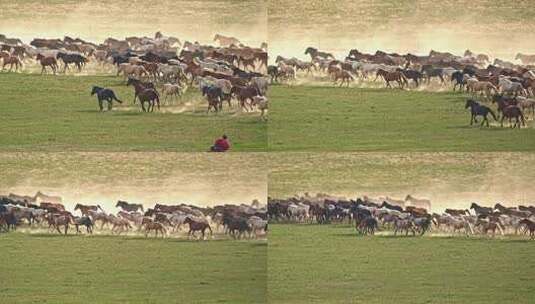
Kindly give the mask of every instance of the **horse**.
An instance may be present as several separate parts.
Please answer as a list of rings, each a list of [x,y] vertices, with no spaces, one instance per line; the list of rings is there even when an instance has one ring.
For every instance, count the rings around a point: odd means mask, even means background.
[[[312,47],[308,47],[305,51],[305,55],[309,54],[311,57],[311,58],[313,61],[317,59],[320,57],[324,59],[335,59],[335,57],[330,53],[318,51],[317,49]]]
[[[78,203],[77,205],[76,203],[74,210],[80,210],[81,214],[86,216],[90,213],[87,212],[90,210],[95,211],[100,210],[103,212],[105,211],[99,206],[101,205],[85,205]]]
[[[413,70],[408,69],[404,69],[398,68],[397,71],[400,71],[406,79],[409,79],[414,81],[417,88],[419,85],[419,81],[423,78],[423,74],[421,72]]]
[[[147,237],[151,230],[152,232],[152,229],[155,233],[156,238],[157,237],[159,231],[163,239],[167,233],[167,231],[165,228],[162,223],[149,221],[144,223],[145,233],[145,237]]]
[[[119,200],[116,204],[115,207],[119,207],[123,210],[127,212],[136,212],[139,210],[141,210],[141,212],[144,212],[143,205],[141,204],[131,204],[125,201],[123,201]]]
[[[515,119],[515,123],[510,127],[515,128],[517,128],[515,127],[521,128],[521,123],[523,127],[524,125],[525,127],[525,119],[521,109],[517,106],[515,105],[512,105],[508,106],[504,107],[506,108],[502,108],[502,117],[500,123],[501,123],[501,127],[503,127],[503,122],[506,117],[510,120],[513,118]]]
[[[487,215],[492,213],[493,212],[493,208],[480,206],[476,203],[472,203],[470,207],[470,209],[473,209],[478,216],[483,215]]]
[[[216,34],[214,37],[213,41],[215,42],[218,41],[220,46],[223,47],[229,47],[233,45],[237,46],[241,43],[240,42],[237,38],[228,36],[224,36],[219,34]]]
[[[143,112],[154,112],[154,106],[156,103],[160,111],[160,104],[159,95],[156,90],[151,88],[147,88],[141,84],[141,82],[133,78],[128,77],[127,86],[133,85],[137,93],[134,98],[134,103],[137,95],[138,100],[139,99]],[[148,107],[146,110],[144,104],[148,102]]]
[[[103,101],[107,101],[108,105],[108,111],[112,111],[112,103],[114,100],[122,104],[122,101],[117,98],[113,90],[96,86],[93,86],[91,93],[92,97],[95,93],[97,96],[98,103],[99,105],[100,111],[103,111]]]
[[[534,64],[535,62],[535,55],[528,55],[520,53],[517,53],[515,57],[515,60],[519,60],[525,65]]]
[[[184,224],[188,224],[189,226],[188,237],[193,236],[194,236],[195,232],[197,231],[201,231],[203,240],[205,237],[205,232],[207,228],[210,232],[210,235],[212,235],[212,230],[210,226],[207,222],[203,222],[195,221],[190,217],[188,217],[184,220]]]
[[[368,235],[366,234],[374,235],[376,229],[378,229],[378,221],[373,216],[369,216],[356,223],[356,228],[359,233],[359,234]]]
[[[431,65],[423,65],[421,69],[422,74],[427,78],[427,83],[429,84],[431,80],[432,77],[438,77],[440,80],[442,84],[444,84],[443,69],[441,68],[436,68]]]
[[[40,62],[41,66],[42,66],[41,75],[45,72],[46,72],[46,67],[50,67],[53,72],[54,76],[55,75],[58,67],[57,61],[55,57],[46,57],[43,55],[39,53],[36,57],[36,60]]]
[[[405,200],[408,204],[408,205],[419,208],[422,208],[426,210],[430,210],[431,206],[431,204],[430,200],[424,199],[417,199],[411,196],[412,195],[407,195],[405,199]]]
[[[75,225],[77,233],[80,233],[79,226],[85,226],[86,228],[86,232],[90,234],[94,233],[93,232],[93,226],[94,226],[93,222],[90,217],[86,216],[81,216],[83,217],[74,217],[73,220],[73,224]]]
[[[83,56],[79,54],[72,54],[61,52],[59,52],[56,57],[62,60],[64,64],[64,69],[63,73],[65,73],[67,68],[69,64],[75,64],[78,69],[78,71],[81,71],[82,67],[89,60]]]
[[[206,96],[208,103],[207,113],[209,113],[210,109],[213,107],[216,113],[221,110],[222,110],[222,105],[223,93],[221,88],[214,85],[207,85],[202,87],[201,92],[202,90],[202,96]]]
[[[132,77],[128,77],[127,82],[127,86],[133,85],[135,90],[133,103],[135,104],[139,94],[144,90],[147,89],[154,89],[155,91],[155,85],[151,82],[144,82],[138,79]]]
[[[511,93],[515,95],[516,96],[520,94],[527,95],[527,92],[521,83],[512,81],[504,76],[500,76],[499,79],[499,83],[498,87],[502,90],[503,93]]]
[[[257,88],[253,86],[243,86],[235,85],[231,90],[231,94],[235,96],[238,100],[240,103],[240,107],[248,111],[247,106],[247,100],[249,100],[249,106],[251,110],[253,109],[251,104],[253,100],[254,97],[260,95]]]
[[[348,88],[350,84],[350,81],[354,81],[354,78],[352,74],[348,71],[341,69],[343,70],[338,70],[333,73],[334,82],[335,86],[340,78],[341,80],[339,87],[340,86],[341,87],[345,81]]]
[[[459,86],[459,90],[462,91],[466,83],[464,79],[464,75],[462,71],[456,71],[452,73],[450,81],[452,82],[455,81],[453,88],[453,91],[455,91],[457,86]]]
[[[526,218],[527,219],[521,219],[523,220],[519,221],[519,225],[525,225],[528,230],[529,230],[531,239],[535,239],[535,222],[532,221]]]
[[[49,227],[51,227],[55,228],[58,232],[59,234],[63,233],[60,230],[60,226],[64,226],[64,234],[67,235],[69,226],[72,222],[72,216],[68,214],[49,214],[48,213],[47,218],[49,225]]]
[[[518,106],[523,110],[528,109],[528,111],[531,107],[532,114],[535,118],[535,99],[523,97],[524,96],[517,96],[516,99],[518,102]]]
[[[477,123],[477,116],[483,116],[483,121],[482,119],[481,126],[483,126],[486,121],[486,126],[489,127],[489,122],[487,116],[489,112],[496,122],[497,118],[495,114],[489,107],[482,105],[481,105],[477,102],[471,99],[467,99],[465,106],[465,110],[466,109],[470,108],[471,112],[471,118],[470,125],[473,125],[474,122]]]
[[[19,67],[23,66],[22,65],[22,63],[20,60],[17,56],[11,55],[5,52],[0,52],[0,58],[2,58],[3,59],[2,70],[4,70],[6,65],[10,64],[9,72],[11,72],[13,68],[14,65],[15,67],[15,71],[18,71]]]
[[[402,219],[398,217],[394,222],[394,235],[397,235],[398,231],[401,232],[405,231],[405,235],[407,236],[409,232],[409,229],[412,233],[414,237],[415,231],[412,220],[408,218],[404,219]]]
[[[482,233],[487,234],[490,230],[492,233],[493,238],[495,235],[496,229],[500,230],[503,235],[503,230],[500,225],[499,223],[492,221],[487,221],[479,219],[474,226],[475,227],[481,227]]]
[[[177,98],[181,95],[182,91],[182,88],[179,86],[181,85],[175,84],[165,83],[162,88],[162,92],[165,96],[164,98],[164,102],[166,101],[169,96]]]
[[[407,79],[405,77],[402,72],[398,71],[390,72],[383,69],[379,68],[376,73],[376,78],[380,76],[381,76],[386,83],[386,87],[388,87],[392,88],[391,84],[390,86],[390,81],[396,81],[401,89],[403,89],[404,84],[408,85]]]

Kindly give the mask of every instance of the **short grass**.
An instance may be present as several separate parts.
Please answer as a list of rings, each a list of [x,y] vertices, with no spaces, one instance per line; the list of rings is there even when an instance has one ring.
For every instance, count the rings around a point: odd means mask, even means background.
[[[46,76],[10,73],[0,73],[0,106],[2,110],[2,123],[4,127],[0,129],[0,151],[63,151],[67,150],[84,151],[207,151],[214,139],[224,133],[230,137],[232,144],[232,151],[264,151],[267,147],[267,124],[260,119],[258,113],[246,113],[228,112],[218,114],[205,112],[205,106],[200,95],[193,89],[174,105],[165,106],[160,113],[142,113],[138,105],[132,105],[133,95],[133,87],[127,87],[121,78],[110,76]],[[99,112],[95,96],[89,96],[93,85],[112,88],[124,102],[111,112]],[[193,102],[195,106],[181,107],[186,102]]]
[[[272,225],[268,244],[268,302],[273,303],[411,303],[533,303],[535,299],[535,289],[532,279],[535,274],[535,264],[531,257],[535,246],[535,242],[517,239],[451,238],[429,237],[357,237],[352,227],[345,226],[293,225]]]
[[[464,107],[466,99],[464,95],[450,92],[440,93],[379,89],[343,88],[315,86],[274,86],[270,92],[271,107],[268,133],[269,149],[273,151],[457,151],[535,151],[535,130],[533,121],[528,121],[528,127],[520,130],[493,126],[489,129],[469,126],[470,114]]]
[[[265,303],[266,285],[266,243],[251,241],[184,241],[122,237],[88,237],[12,233],[0,235],[1,252],[0,281],[0,303],[210,303]]]

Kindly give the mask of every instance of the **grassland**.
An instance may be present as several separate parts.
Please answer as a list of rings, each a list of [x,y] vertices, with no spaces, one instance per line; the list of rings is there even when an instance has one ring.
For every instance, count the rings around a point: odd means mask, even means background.
[[[513,130],[496,126],[487,129],[469,126],[470,117],[468,111],[464,108],[465,98],[462,94],[408,91],[379,89],[341,88],[310,86],[274,86],[270,93],[271,105],[268,138],[270,151],[457,151],[535,151],[535,130],[533,121],[528,122],[528,128]]]
[[[265,303],[266,283],[266,243],[251,241],[218,241],[196,242],[154,239],[118,237],[86,237],[11,233],[0,235],[1,250],[0,255],[2,262],[0,266],[0,302],[7,303],[189,303]]]
[[[164,106],[161,112],[149,113],[142,113],[137,105],[133,105],[133,88],[126,86],[122,79],[110,76],[46,76],[10,73],[1,73],[0,84],[2,91],[0,98],[4,128],[0,128],[0,150],[5,151],[164,151],[207,151],[214,139],[226,132],[232,142],[232,151],[264,151],[267,147],[267,124],[261,121],[257,113],[245,114],[231,112],[206,114],[204,104],[200,104],[201,96],[192,90],[173,105]],[[93,85],[112,88],[124,102],[111,112],[99,113],[96,98],[89,94]],[[189,108],[185,106],[186,101],[193,104]]]
[[[291,225],[272,225],[268,244],[268,303],[412,303],[534,303],[535,291],[531,278],[535,275],[535,265],[531,256],[535,246],[535,242],[516,239],[480,239],[425,237],[421,238],[387,237],[357,237],[353,228],[345,226]]]

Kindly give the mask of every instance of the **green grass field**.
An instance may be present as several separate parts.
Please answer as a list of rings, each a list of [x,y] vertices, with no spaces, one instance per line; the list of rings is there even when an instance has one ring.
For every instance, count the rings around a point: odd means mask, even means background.
[[[273,151],[457,151],[533,151],[535,147],[535,130],[533,120],[528,121],[528,128],[514,130],[494,126],[489,129],[469,126],[470,116],[468,110],[464,109],[465,96],[461,94],[406,91],[381,89],[340,88],[308,86],[273,86],[269,95],[272,101],[268,133],[269,149]]]
[[[535,286],[532,281],[535,274],[535,262],[532,257],[535,242],[517,239],[469,239],[462,237],[449,238],[437,237],[357,237],[353,227],[329,225],[272,225],[268,244],[268,303],[408,303],[412,304],[423,303],[533,303],[535,299]]]
[[[121,78],[109,76],[46,76],[10,73],[0,73],[0,105],[2,109],[3,123],[6,127],[0,129],[0,150],[7,151],[34,150],[45,151],[161,151],[206,151],[217,137],[224,133],[229,136],[233,145],[231,151],[265,151],[267,147],[267,124],[261,121],[258,113],[240,113],[227,111],[221,114],[206,114],[204,102],[200,105],[201,96],[191,88],[182,100],[172,105],[163,106],[160,113],[142,113],[138,105],[133,105],[133,87],[127,87]],[[124,103],[111,112],[99,112],[95,96],[89,96],[93,85],[113,88]],[[184,106],[185,102],[193,102],[194,105]]]
[[[97,237],[45,235],[12,233],[0,235],[1,250],[0,255],[0,303],[265,303],[266,289],[266,243],[258,241],[184,241],[122,237]]]

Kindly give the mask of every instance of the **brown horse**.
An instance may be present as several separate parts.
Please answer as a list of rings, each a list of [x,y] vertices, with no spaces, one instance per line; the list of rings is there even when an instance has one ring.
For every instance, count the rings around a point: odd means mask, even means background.
[[[350,81],[353,81],[354,79],[353,75],[348,71],[344,70],[337,70],[333,72],[334,82],[335,86],[340,78],[341,79],[340,86],[339,84],[340,88],[344,83],[345,82],[347,87],[349,87],[350,83]]]
[[[202,222],[196,221],[192,219],[188,216],[184,221],[185,224],[189,224],[189,226],[188,237],[193,236],[196,231],[201,231],[203,240],[205,237],[205,231],[207,228],[210,232],[210,235],[212,235],[212,230],[210,226],[207,222]]]
[[[238,85],[232,87],[230,94],[235,96],[238,100],[241,108],[246,110],[247,111],[248,111],[247,104],[252,111],[253,109],[252,105],[253,99],[254,97],[259,95],[258,89],[256,87],[252,86],[238,86]],[[249,100],[249,103],[246,102]]]
[[[159,95],[157,91],[153,88],[145,87],[141,81],[129,77],[127,82],[127,86],[133,85],[135,90],[135,95],[140,101],[141,106],[143,112],[154,112],[154,106],[156,103],[160,111],[160,104]],[[146,110],[144,105],[147,101],[148,107]],[[136,98],[134,97],[134,103]]]
[[[513,117],[515,119],[515,123],[510,126],[513,128],[517,128],[515,127],[521,128],[521,122],[524,127],[525,125],[525,121],[524,116],[521,110],[518,106],[514,105],[510,105],[502,109],[501,127],[503,127],[503,122],[505,118],[509,118],[510,121]]]
[[[378,69],[376,73],[376,78],[380,76],[383,78],[386,83],[386,87],[388,87],[393,88],[390,84],[391,81],[396,81],[401,89],[403,89],[404,85],[408,85],[408,84],[407,80],[403,74],[399,71],[390,72],[382,69]]]
[[[156,237],[158,236],[158,232],[160,232],[161,236],[164,238],[167,232],[165,228],[162,223],[156,222],[146,221],[145,224],[145,236],[146,238],[151,231],[155,231],[155,235]]]
[[[13,55],[8,54],[5,52],[0,52],[0,56],[3,60],[2,70],[4,70],[6,65],[10,65],[9,71],[11,72],[13,68],[14,65],[15,67],[15,71],[18,71],[19,67],[23,66],[22,65],[22,63],[18,57]]]
[[[54,76],[55,75],[58,67],[58,64],[56,58],[52,57],[45,57],[45,56],[41,54],[37,54],[36,59],[38,61],[39,61],[42,67],[41,74],[45,73],[46,72],[46,68],[47,66],[50,67],[53,72]]]
[[[535,239],[535,222],[532,221],[528,219],[524,219],[520,221],[519,220],[519,225],[525,225],[528,230],[529,230],[531,239]]]
[[[60,229],[60,226],[64,226],[64,234],[66,235],[68,231],[69,226],[72,222],[72,216],[68,214],[48,214],[46,218],[49,224],[49,228],[51,227],[55,228],[58,232],[60,234],[62,233]]]
[[[80,209],[81,214],[86,216],[89,215],[89,210],[96,211],[100,210],[99,209],[103,212],[104,212],[100,206],[101,205],[85,205],[77,203],[74,209],[75,211]]]

